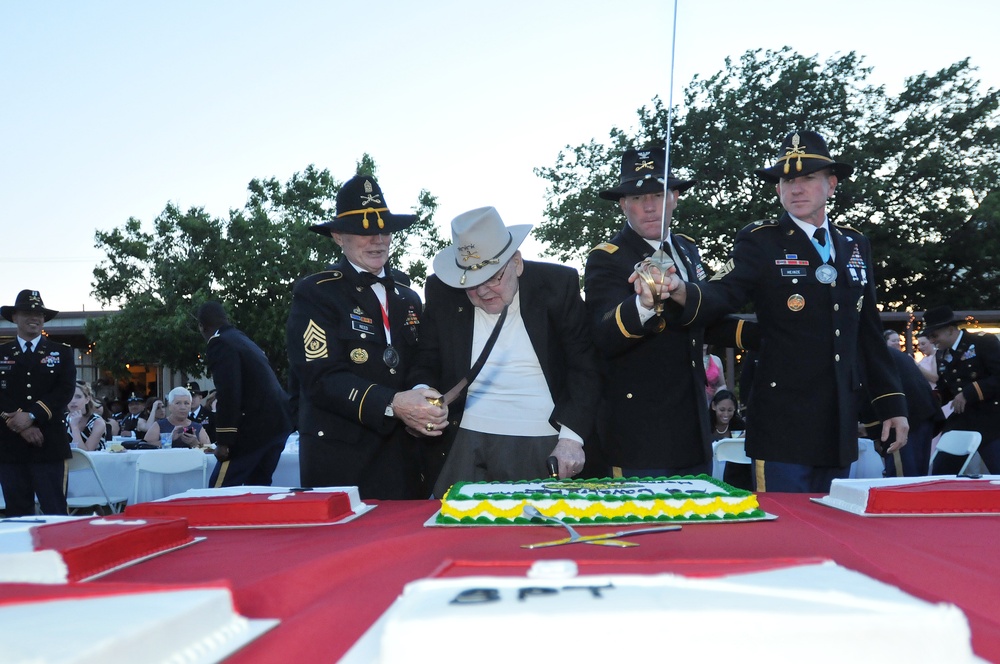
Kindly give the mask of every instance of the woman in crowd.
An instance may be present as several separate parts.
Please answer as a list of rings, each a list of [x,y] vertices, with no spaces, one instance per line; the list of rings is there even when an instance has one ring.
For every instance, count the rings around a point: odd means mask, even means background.
[[[737,413],[737,403],[735,393],[725,389],[719,389],[711,401],[709,415],[712,426],[712,435],[713,441],[742,436],[745,430],[744,422]],[[753,490],[751,466],[734,463],[726,463],[723,473],[723,481],[735,487],[748,490]]]
[[[734,432],[738,432],[741,436],[745,428],[744,422],[737,413],[736,398],[734,393],[726,389],[719,389],[711,400],[709,417],[712,427],[712,437],[713,441],[734,437]]]
[[[936,355],[936,348],[924,333],[917,336],[918,349],[923,356],[917,363],[917,365],[925,379],[930,383],[932,389],[936,389],[936,385],[938,378]]]
[[[74,394],[67,407],[65,418],[66,429],[71,445],[87,451],[95,451],[103,448],[106,425],[102,417],[95,412],[93,394],[89,385],[82,381],[77,381]]]
[[[185,387],[176,387],[167,394],[167,412],[166,417],[160,418],[152,422],[145,436],[144,440],[148,443],[159,446],[161,441],[161,434],[171,434],[171,447],[208,447],[211,443],[201,423],[194,422],[189,418],[192,401],[191,393]],[[162,407],[162,403],[158,399],[153,405],[152,409],[155,414],[158,407]]]
[[[706,379],[706,397],[710,403],[718,391],[727,389],[722,362],[718,356],[711,354],[709,346],[706,343],[703,347],[703,357]]]
[[[120,423],[109,415],[109,411],[104,402],[98,400],[94,402],[95,411],[94,412],[104,420],[106,427],[104,438],[105,442],[111,442],[114,436],[120,435]]]

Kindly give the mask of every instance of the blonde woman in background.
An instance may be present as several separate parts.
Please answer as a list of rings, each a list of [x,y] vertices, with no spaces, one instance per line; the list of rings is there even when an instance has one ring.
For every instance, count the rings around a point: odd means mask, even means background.
[[[77,381],[74,394],[68,405],[65,417],[66,429],[72,446],[89,451],[103,450],[106,424],[102,417],[95,412],[93,394],[89,385],[82,381]]]

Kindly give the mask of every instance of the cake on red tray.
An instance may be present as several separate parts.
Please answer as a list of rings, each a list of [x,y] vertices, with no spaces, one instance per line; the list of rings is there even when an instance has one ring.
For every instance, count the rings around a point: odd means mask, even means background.
[[[0,524],[0,582],[61,583],[84,580],[118,567],[195,541],[185,520],[174,518],[153,518],[135,519],[115,515],[95,518],[57,517],[30,518],[7,520]]]
[[[338,490],[323,490],[291,491],[279,489],[270,492],[224,493],[214,494],[204,491],[195,491],[161,500],[128,506],[125,512],[128,516],[147,517],[185,517],[192,527],[259,527],[289,525],[307,525],[332,523],[354,515],[362,507],[356,487],[345,487]]]
[[[854,480],[834,480],[829,496],[819,500],[825,504],[865,515],[955,515],[1000,514],[1000,477],[974,478],[939,477],[897,478]]]

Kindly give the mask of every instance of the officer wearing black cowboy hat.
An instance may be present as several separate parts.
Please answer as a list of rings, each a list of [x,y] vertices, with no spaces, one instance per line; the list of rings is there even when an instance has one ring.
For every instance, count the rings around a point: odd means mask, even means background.
[[[905,398],[881,332],[870,243],[858,230],[829,222],[825,207],[840,180],[851,176],[853,166],[833,160],[824,139],[816,131],[798,130],[786,135],[773,165],[755,171],[758,177],[774,184],[785,213],[780,219],[754,222],[738,232],[730,261],[707,284],[673,279],[671,297],[684,307],[680,320],[686,324],[704,324],[753,302],[762,340],[748,405],[747,454],[756,461],[757,491],[827,492],[833,479],[847,477],[851,463],[859,457],[857,441],[859,366],[863,367],[870,398],[881,423],[884,442],[894,427],[897,440],[888,447],[889,454],[905,445],[908,429]]]
[[[975,332],[957,327],[961,322],[949,306],[939,306],[927,310],[923,316],[923,332],[937,348],[936,357],[938,372],[937,386],[943,403],[950,403],[952,412],[945,422],[944,431],[959,430],[979,431],[983,438],[978,452],[991,474],[1000,473],[1000,341],[992,334]],[[932,474],[953,474],[959,470],[965,459],[942,453],[935,457]]]
[[[629,475],[679,475],[711,472],[710,429],[705,391],[702,328],[667,327],[664,318],[656,313],[650,285],[635,276],[635,266],[662,246],[687,279],[701,282],[707,275],[694,239],[672,231],[672,217],[680,194],[694,185],[696,181],[679,179],[666,172],[664,148],[629,149],[622,155],[619,185],[599,193],[602,199],[616,201],[626,218],[623,227],[609,241],[595,246],[588,255],[585,274],[586,306],[591,329],[599,353],[604,356],[605,389],[604,412],[598,419],[599,438],[610,465]],[[666,238],[661,237],[663,216],[666,221]],[[593,457],[592,446],[588,446],[588,457]]]
[[[24,290],[18,294],[14,305],[0,307],[0,315],[17,326],[16,338],[0,346],[0,410],[6,426],[0,426],[0,475],[7,516],[22,516],[35,513],[35,496],[44,514],[66,514],[65,460],[72,456],[62,416],[75,390],[74,354],[70,347],[53,341],[42,334],[44,324],[58,313],[45,307],[38,291]]]
[[[362,497],[385,499],[426,497],[419,487],[417,448],[404,426],[421,427],[431,422],[438,430],[427,435],[438,435],[447,422],[447,410],[427,402],[439,394],[434,390],[410,390],[405,377],[416,351],[422,307],[418,295],[386,272],[392,233],[409,227],[417,217],[392,213],[376,180],[362,174],[348,180],[338,192],[335,217],[310,229],[334,240],[344,251],[343,259],[326,270],[300,280],[295,286],[287,330],[293,400],[297,397],[300,440],[300,470],[302,486],[358,486]]]

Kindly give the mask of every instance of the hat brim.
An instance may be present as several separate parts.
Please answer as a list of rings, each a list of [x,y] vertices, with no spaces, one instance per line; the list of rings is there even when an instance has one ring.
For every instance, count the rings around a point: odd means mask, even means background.
[[[803,159],[801,171],[794,167],[789,167],[789,173],[785,173],[784,169],[787,162],[780,162],[771,167],[754,170],[755,175],[768,182],[778,184],[782,178],[792,179],[810,174],[828,168],[832,170],[839,180],[846,180],[854,173],[854,165],[838,162],[829,162],[818,159]]]
[[[617,201],[626,196],[649,193],[651,191],[649,182],[655,183],[661,189],[663,185],[663,181],[659,178],[650,178],[648,179],[639,179],[619,184],[617,187],[599,192],[599,197],[606,200]],[[675,178],[669,178],[667,185],[670,190],[682,193],[696,184],[698,180],[682,180]]]
[[[372,213],[368,217],[367,229],[363,222],[364,216],[354,214],[321,224],[310,226],[310,231],[329,237],[332,232],[359,235],[376,235],[401,231],[411,226],[418,219],[417,215],[403,214],[395,214],[384,212],[380,215],[383,222],[382,227],[377,223],[377,219]]]
[[[484,283],[496,275],[517,251],[532,229],[532,225],[527,224],[506,227],[511,235],[511,242],[507,249],[495,258],[496,262],[485,268],[477,270],[467,270],[462,268],[457,261],[456,245],[449,246],[439,252],[433,259],[434,274],[444,283],[452,288],[467,289],[474,288]],[[465,279],[463,284],[463,275]]]
[[[13,323],[13,314],[18,311],[41,311],[45,322],[52,320],[59,312],[45,308],[33,309],[19,309],[15,306],[2,306],[0,309],[0,316]]]
[[[957,327],[960,321],[953,319],[949,321],[928,324],[925,322],[921,329],[921,333],[930,333],[940,329],[952,326]]]

